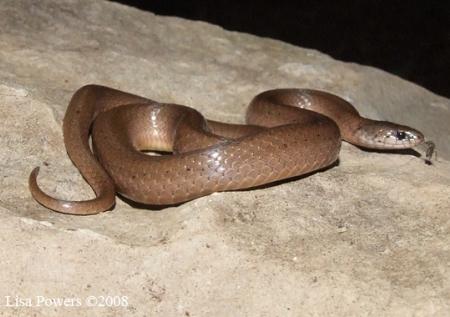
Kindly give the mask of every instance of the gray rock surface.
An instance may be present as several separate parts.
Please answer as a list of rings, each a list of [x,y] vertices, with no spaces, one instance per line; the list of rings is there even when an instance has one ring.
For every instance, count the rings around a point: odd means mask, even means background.
[[[0,311],[2,316],[258,316],[342,315],[448,316],[450,311],[450,196],[449,100],[377,69],[336,61],[319,52],[249,35],[226,31],[210,24],[154,15],[113,3],[86,0],[40,1],[2,1],[0,8],[0,146],[0,225],[2,254],[0,260]],[[39,181],[48,192],[69,199],[85,199],[93,195],[67,157],[62,140],[61,123],[65,108],[73,92],[86,83],[103,84],[159,100],[184,104],[197,108],[209,118],[230,122],[242,122],[246,104],[257,92],[278,87],[309,87],[331,91],[352,101],[362,113],[370,117],[395,121],[417,127],[438,144],[439,160],[429,167],[416,156],[366,152],[347,144],[343,146],[339,165],[307,177],[258,190],[218,193],[172,208],[152,210],[134,208],[119,199],[113,211],[90,217],[67,216],[48,211],[31,199],[27,186],[28,174],[34,166],[43,166]],[[116,297],[116,307],[110,305],[108,296],[126,296],[128,305]],[[15,305],[16,296],[21,299],[22,305]],[[66,297],[66,307],[57,301]]]

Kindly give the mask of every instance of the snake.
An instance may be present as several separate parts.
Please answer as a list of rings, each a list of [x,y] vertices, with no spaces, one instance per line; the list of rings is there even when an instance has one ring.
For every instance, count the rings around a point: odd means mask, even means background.
[[[79,201],[62,200],[49,195],[40,188],[37,182],[39,167],[34,168],[29,177],[29,190],[37,202],[51,210],[66,214],[87,215],[103,212],[114,208],[117,194],[140,204],[160,206],[180,204],[216,192],[249,189],[321,170],[333,165],[338,159],[342,140],[364,149],[387,150],[410,149],[424,142],[424,136],[421,132],[407,126],[385,121],[372,120],[361,116],[351,103],[332,93],[312,89],[282,88],[265,91],[255,96],[249,104],[246,113],[246,124],[227,123],[206,119],[197,109],[177,104],[163,103],[112,88],[92,84],[81,87],[73,94],[63,120],[63,137],[68,156],[95,193],[95,198]]]

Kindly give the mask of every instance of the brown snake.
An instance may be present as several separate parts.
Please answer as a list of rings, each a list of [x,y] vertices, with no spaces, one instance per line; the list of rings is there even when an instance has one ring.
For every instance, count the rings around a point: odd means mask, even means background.
[[[155,205],[164,205],[180,203],[215,192],[248,188],[308,173],[328,166],[337,160],[342,139],[358,146],[375,149],[400,149],[411,148],[425,141],[422,133],[409,127],[383,121],[376,121],[361,117],[352,105],[340,97],[322,91],[302,89],[277,89],[264,92],[256,96],[249,105],[246,117],[247,125],[227,124],[206,119],[194,109],[180,105],[159,103],[139,96],[102,86],[88,85],[79,89],[72,98],[65,114],[63,125],[64,141],[68,155],[97,195],[95,199],[83,201],[66,201],[54,198],[44,193],[37,184],[38,167],[34,169],[29,178],[29,188],[34,198],[45,207],[62,213],[84,215],[98,213],[109,209],[114,205],[116,192],[136,202]],[[145,150],[172,152],[171,155],[152,156],[145,154]],[[89,144],[89,136],[92,128],[92,150]]]

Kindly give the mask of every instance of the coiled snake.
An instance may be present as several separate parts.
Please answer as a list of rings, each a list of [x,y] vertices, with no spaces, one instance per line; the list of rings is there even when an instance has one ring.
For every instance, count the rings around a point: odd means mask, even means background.
[[[352,105],[340,97],[322,91],[303,89],[277,89],[264,92],[256,96],[249,105],[246,116],[247,125],[229,124],[207,120],[196,110],[180,105],[159,103],[145,98],[103,86],[89,85],[79,89],[72,98],[66,112],[63,124],[64,142],[69,156],[96,194],[96,198],[84,201],[66,201],[53,198],[42,191],[37,184],[38,167],[34,169],[29,178],[29,188],[34,198],[46,207],[59,212],[71,214],[93,214],[110,209],[115,203],[116,192],[134,201],[147,204],[160,205],[180,203],[215,192],[248,188],[311,172],[328,166],[337,160],[342,139],[358,146],[375,149],[402,149],[415,147],[424,141],[423,134],[409,127],[383,121],[376,121],[361,117]],[[171,155],[152,156],[145,154],[145,150],[172,152]],[[89,144],[89,136],[92,129],[93,152]]]

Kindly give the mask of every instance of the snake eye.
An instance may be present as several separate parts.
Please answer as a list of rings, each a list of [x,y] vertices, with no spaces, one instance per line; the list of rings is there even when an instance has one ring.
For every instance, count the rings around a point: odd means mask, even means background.
[[[404,140],[407,136],[408,135],[404,132],[406,131],[397,131],[396,134],[396,138],[399,140]]]

